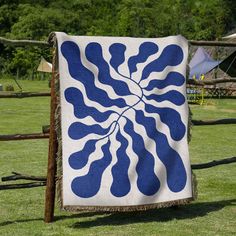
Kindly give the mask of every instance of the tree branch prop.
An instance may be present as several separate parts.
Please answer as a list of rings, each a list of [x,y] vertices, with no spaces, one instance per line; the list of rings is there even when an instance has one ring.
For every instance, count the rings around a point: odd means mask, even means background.
[[[32,180],[37,180],[41,182],[34,182],[19,184],[0,185],[0,190],[20,189],[25,188],[29,188],[45,186],[46,184],[46,177],[38,177],[34,176],[24,175],[14,172],[11,173],[15,174],[12,176],[4,177],[3,176],[2,181],[7,181],[23,179]],[[236,157],[230,157],[232,158],[228,158],[215,161],[217,160],[215,160],[207,163],[197,164],[192,164],[191,167],[193,170],[200,169],[204,169],[209,168],[220,165],[233,163],[236,162]]]
[[[228,158],[219,160],[214,160],[210,162],[206,163],[198,164],[192,164],[191,167],[193,169],[201,169],[210,168],[215,166],[224,164],[228,164],[236,162],[236,157],[230,157],[232,158]]]
[[[45,125],[43,126],[42,127],[42,132],[45,133],[49,133],[50,131],[50,125]]]
[[[0,92],[0,98],[19,98],[34,97],[41,97],[50,96],[50,92],[41,92],[37,93],[25,92],[21,92],[19,93],[3,93],[1,94]]]
[[[17,46],[21,47],[19,46],[35,46],[44,47],[48,47],[50,46],[48,42],[44,41],[28,40],[14,40],[8,39],[1,37],[0,38],[0,43],[5,44],[11,46],[17,47]]]
[[[43,181],[46,182],[46,177],[44,176],[33,176],[19,173],[15,172],[12,172],[13,175],[4,177],[2,177],[2,180],[3,182],[8,181],[12,181],[24,179],[25,180]]]
[[[0,37],[0,43],[12,46],[36,46],[45,47],[49,47],[50,45],[49,43],[44,41],[28,40],[15,40],[7,39],[3,37]],[[236,43],[232,42],[220,41],[204,41],[188,40],[189,44],[195,46],[217,46],[232,47],[236,47]]]
[[[220,83],[224,83],[228,82],[233,83],[231,82],[236,82],[236,78],[228,78],[230,79],[219,78],[219,79],[203,80],[204,81],[199,80],[189,79],[187,80],[187,84],[194,85],[202,85],[200,86],[209,85],[214,85]]]
[[[0,141],[9,141],[20,140],[37,139],[42,139],[49,138],[49,134],[39,133],[34,133],[30,134],[21,134],[5,135],[0,135]]]
[[[235,42],[219,41],[202,41],[190,40],[188,41],[190,45],[195,46],[215,46],[230,47],[236,47],[236,43]]]
[[[46,184],[45,180],[44,182],[34,182],[19,184],[14,184],[4,185],[0,185],[0,190],[5,190],[16,189],[29,188],[38,187],[45,186]]]
[[[198,126],[207,125],[211,125],[226,124],[236,124],[236,119],[234,118],[228,118],[230,119],[225,119],[209,120],[192,120],[193,125]]]

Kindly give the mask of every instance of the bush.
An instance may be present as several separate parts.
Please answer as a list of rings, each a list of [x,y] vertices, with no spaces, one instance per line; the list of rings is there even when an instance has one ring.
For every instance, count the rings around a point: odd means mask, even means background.
[[[9,84],[5,86],[5,90],[8,91],[14,91],[14,86],[11,84]]]

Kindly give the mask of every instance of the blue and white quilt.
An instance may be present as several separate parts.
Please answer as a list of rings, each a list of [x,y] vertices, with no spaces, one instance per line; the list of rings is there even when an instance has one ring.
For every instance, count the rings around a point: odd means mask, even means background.
[[[62,197],[64,206],[136,206],[161,203],[191,198],[192,196],[191,175],[187,139],[188,110],[185,91],[185,81],[188,50],[187,40],[180,36],[172,36],[164,38],[97,37],[83,36],[69,36],[64,33],[56,33],[58,44],[61,110],[63,165],[63,192]]]

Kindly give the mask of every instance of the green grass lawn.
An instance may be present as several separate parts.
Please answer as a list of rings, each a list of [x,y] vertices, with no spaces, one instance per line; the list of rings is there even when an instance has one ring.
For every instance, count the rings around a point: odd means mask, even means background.
[[[99,235],[168,235],[172,236],[207,235],[236,235],[236,164],[224,165],[208,169],[195,171],[198,181],[198,200],[188,205],[177,208],[167,208],[135,213],[94,213],[82,212],[74,214],[60,211],[57,203],[55,211],[55,222],[51,224],[43,223],[45,187],[29,189],[0,191],[0,235]],[[24,99],[0,99],[0,134],[6,134],[36,132],[41,132],[41,126],[49,123],[49,98],[26,98]],[[48,140],[31,140],[29,141],[20,141],[0,142],[0,177],[10,175],[12,171],[36,175],[46,175]],[[191,163],[201,163],[236,155],[236,125],[219,125],[217,126],[197,126],[192,128],[192,140],[190,144]],[[200,106],[191,106],[194,119],[236,118],[236,99],[208,100],[206,105]],[[47,81],[20,81],[25,91],[48,91]],[[0,79],[1,84],[9,83],[9,81]]]

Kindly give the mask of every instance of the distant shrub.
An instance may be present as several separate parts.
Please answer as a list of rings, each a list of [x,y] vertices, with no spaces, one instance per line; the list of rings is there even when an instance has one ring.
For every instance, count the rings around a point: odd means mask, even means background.
[[[5,86],[5,90],[8,91],[14,91],[14,86],[10,84],[9,84]]]
[[[5,74],[0,72],[0,80],[3,79],[8,80],[13,79],[13,76],[10,74],[9,73],[5,73]]]

